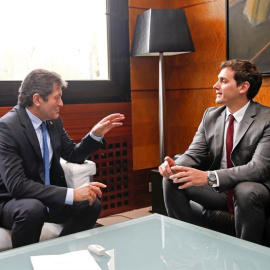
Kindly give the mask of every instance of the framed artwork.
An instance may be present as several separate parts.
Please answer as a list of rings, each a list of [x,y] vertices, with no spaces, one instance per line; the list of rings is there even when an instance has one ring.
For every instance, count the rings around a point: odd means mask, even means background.
[[[226,5],[227,47],[227,59],[243,59],[252,61],[258,66],[263,75],[270,76],[270,0],[226,0]]]

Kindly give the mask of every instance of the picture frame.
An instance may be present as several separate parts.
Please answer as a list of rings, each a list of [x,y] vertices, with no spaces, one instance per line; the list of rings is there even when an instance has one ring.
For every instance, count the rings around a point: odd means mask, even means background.
[[[270,76],[270,1],[260,0],[226,0],[226,39],[227,44],[226,48],[227,60],[234,59],[242,59],[249,60],[256,64],[264,76]]]

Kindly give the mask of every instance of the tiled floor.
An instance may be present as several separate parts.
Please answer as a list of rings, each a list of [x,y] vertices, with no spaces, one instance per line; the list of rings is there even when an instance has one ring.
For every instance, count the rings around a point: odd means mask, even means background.
[[[104,226],[105,225],[109,225],[121,222],[126,221],[130,219],[136,218],[152,214],[149,211],[151,210],[151,206],[148,207],[142,208],[141,209],[137,209],[130,211],[117,214],[102,218],[98,219],[97,222],[99,224]]]

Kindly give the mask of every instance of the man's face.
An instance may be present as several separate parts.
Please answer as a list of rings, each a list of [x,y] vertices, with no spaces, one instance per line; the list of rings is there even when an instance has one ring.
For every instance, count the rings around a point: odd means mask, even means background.
[[[63,105],[62,98],[62,91],[61,87],[55,86],[54,85],[53,92],[47,97],[47,101],[43,100],[40,96],[39,116],[39,117],[42,121],[47,120],[57,119],[59,116],[60,107],[64,106]]]
[[[234,72],[231,68],[227,67],[223,69],[222,69],[218,76],[218,80],[214,86],[213,87],[216,91],[216,103],[219,104],[225,105],[229,107],[235,105],[242,96],[239,91],[240,91],[241,85],[237,87],[237,84],[234,78]]]

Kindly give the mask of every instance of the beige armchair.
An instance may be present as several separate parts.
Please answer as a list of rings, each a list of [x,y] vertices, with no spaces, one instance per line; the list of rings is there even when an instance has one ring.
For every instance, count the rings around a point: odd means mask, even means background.
[[[96,173],[96,165],[94,162],[87,160],[82,164],[69,163],[61,158],[61,164],[64,171],[67,184],[68,187],[73,187],[75,188],[93,180],[93,177]],[[45,223],[42,229],[40,240],[41,241],[47,240],[58,237],[63,227],[61,224]],[[12,248],[11,237],[11,231],[0,227],[0,251],[6,250]]]

